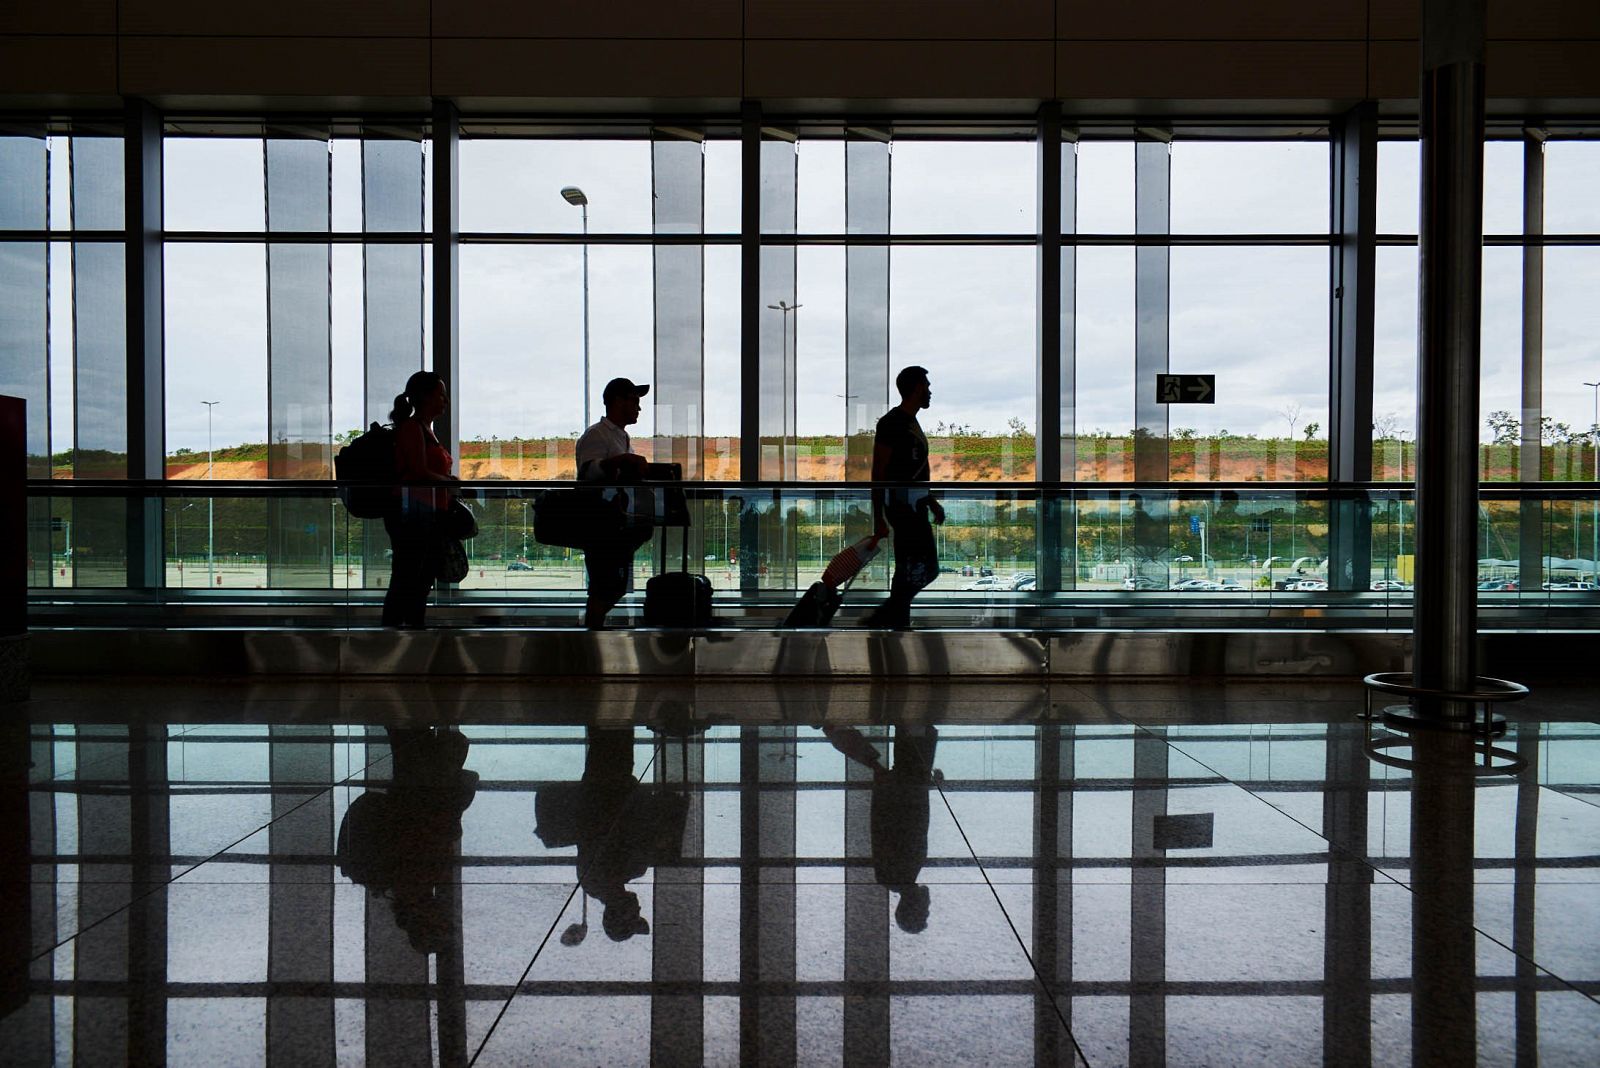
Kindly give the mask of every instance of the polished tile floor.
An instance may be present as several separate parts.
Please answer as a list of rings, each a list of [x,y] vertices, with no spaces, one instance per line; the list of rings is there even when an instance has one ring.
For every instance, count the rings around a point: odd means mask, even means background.
[[[1536,692],[1496,744],[1502,774],[1475,775],[1470,740],[1432,734],[1413,745],[1357,720],[1360,692],[1346,685],[864,686],[519,687],[507,684],[81,685],[47,682],[0,730],[4,794],[0,840],[0,1063],[108,1065],[975,1065],[1600,1064],[1600,707],[1586,690]]]

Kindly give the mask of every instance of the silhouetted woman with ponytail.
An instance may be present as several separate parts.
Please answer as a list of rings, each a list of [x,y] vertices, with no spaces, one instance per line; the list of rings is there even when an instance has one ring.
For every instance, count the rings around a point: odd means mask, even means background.
[[[442,377],[433,371],[419,371],[411,375],[389,414],[395,430],[397,488],[395,504],[383,522],[392,542],[392,571],[381,618],[385,627],[422,628],[428,595],[438,574],[441,557],[442,523],[454,493],[447,487],[431,488],[406,483],[452,482],[452,457],[433,433],[432,424],[448,407],[448,392]]]

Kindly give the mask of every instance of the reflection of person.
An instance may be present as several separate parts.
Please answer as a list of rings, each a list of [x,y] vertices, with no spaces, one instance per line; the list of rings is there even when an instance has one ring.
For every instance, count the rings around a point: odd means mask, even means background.
[[[886,769],[877,750],[855,728],[822,728],[832,744],[848,758],[870,768],[874,776],[870,817],[872,853],[876,881],[899,896],[895,912],[896,923],[907,933],[918,933],[926,928],[930,909],[929,889],[917,881],[927,859],[930,816],[930,789],[939,776],[933,769],[938,730],[930,727],[895,727],[893,765]]]
[[[470,742],[456,729],[388,729],[394,767],[391,785],[387,792],[369,791],[353,800],[341,824],[337,849],[341,873],[377,896],[388,897],[396,925],[407,933],[411,946],[420,952],[439,952],[448,946],[452,927],[448,901],[449,888],[458,880],[458,846],[462,814],[474,798],[479,775],[463,768]]]
[[[449,393],[441,376],[431,371],[420,371],[410,375],[403,392],[396,397],[390,417],[395,429],[396,477],[401,484],[396,487],[394,505],[383,520],[392,545],[391,575],[382,610],[382,624],[387,627],[423,627],[428,594],[439,571],[443,514],[450,504],[451,490],[409,486],[403,483],[451,482],[452,457],[432,432],[432,423],[447,409]]]
[[[643,476],[646,460],[633,452],[626,427],[639,421],[640,399],[649,392],[649,385],[637,385],[625,378],[615,378],[604,387],[605,415],[586,430],[576,443],[577,478],[581,481],[636,482]],[[620,516],[616,530],[600,531],[584,550],[589,585],[583,623],[589,629],[603,629],[605,617],[628,589],[634,553],[650,536],[649,525],[625,523]],[[620,512],[626,514],[628,503],[625,490],[606,491]]]
[[[937,577],[939,568],[936,546],[928,516],[942,525],[945,511],[929,490],[912,487],[887,489],[873,488],[874,533],[880,538],[893,532],[895,566],[889,598],[866,618],[865,626],[909,628],[911,599]],[[902,402],[883,416],[877,423],[872,472],[873,482],[888,481],[926,483],[930,477],[927,440],[917,420],[917,413],[931,404],[931,387],[925,367],[909,366],[901,370],[895,380]]]
[[[602,927],[611,939],[618,942],[650,931],[649,923],[641,914],[639,899],[625,884],[644,875],[653,866],[681,853],[687,802],[683,796],[640,786],[633,774],[633,730],[626,728],[590,729],[584,771],[577,802],[576,825],[577,862],[582,890],[603,905]]]

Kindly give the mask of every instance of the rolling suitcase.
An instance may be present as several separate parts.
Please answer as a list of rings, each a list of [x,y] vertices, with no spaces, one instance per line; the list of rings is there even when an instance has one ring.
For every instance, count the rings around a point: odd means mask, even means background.
[[[844,549],[830,561],[820,580],[812,584],[786,617],[782,625],[786,628],[813,628],[830,626],[833,618],[842,603],[844,593],[867,564],[877,555],[878,539],[870,536]]]
[[[665,572],[648,579],[643,612],[644,624],[652,627],[697,628],[710,627],[712,620],[712,592],[709,580],[702,574],[688,572],[688,518],[686,507],[682,513],[684,531],[682,569],[678,572]],[[666,536],[664,524],[662,535],[662,566],[665,567]],[[674,510],[669,509],[669,516],[675,516]]]

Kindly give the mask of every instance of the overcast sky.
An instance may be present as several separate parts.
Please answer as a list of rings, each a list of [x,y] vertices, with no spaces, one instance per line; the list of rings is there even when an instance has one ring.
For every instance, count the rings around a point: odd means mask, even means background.
[[[1174,249],[1171,254],[1171,369],[1217,374],[1218,404],[1173,409],[1172,426],[1268,435],[1286,433],[1285,405],[1299,404],[1298,428],[1327,421],[1329,253],[1316,247]],[[461,250],[461,361],[454,401],[463,437],[566,435],[582,427],[582,253],[579,245],[470,245]],[[923,424],[955,423],[1000,433],[1014,416],[1034,427],[1034,251],[1028,246],[894,248],[889,286],[891,369],[918,362],[932,371],[935,401]],[[266,439],[266,265],[262,245],[172,244],[166,250],[168,449],[206,447],[206,400],[218,400],[214,438],[218,445]],[[558,196],[561,186],[579,185],[588,195],[591,234],[650,232],[650,143],[468,140],[462,144],[461,221],[464,230],[581,232],[581,213]],[[1176,144],[1172,147],[1172,232],[1325,233],[1328,213],[1328,149],[1325,143]],[[892,232],[1031,234],[1035,224],[1035,148],[1029,143],[900,141],[892,146]],[[1077,251],[1077,429],[1125,432],[1133,423],[1133,251],[1101,247]],[[1592,420],[1592,393],[1580,383],[1600,379],[1600,248],[1551,248],[1545,252],[1545,414],[1584,427]],[[839,434],[844,426],[845,255],[842,246],[801,246],[797,259],[798,416],[801,434]],[[166,209],[169,229],[260,230],[264,219],[261,142],[246,139],[168,139]],[[592,391],[616,374],[653,381],[653,260],[649,246],[591,244],[589,265]],[[1414,423],[1416,255],[1413,247],[1378,251],[1375,413]],[[739,248],[712,245],[704,257],[705,427],[711,437],[738,433]],[[1485,253],[1483,411],[1517,407],[1520,378],[1521,252],[1490,248]],[[349,429],[363,420],[363,266],[360,246],[334,246],[332,257],[333,430]],[[1133,230],[1133,151],[1130,142],[1077,145],[1077,231],[1127,234]],[[1600,233],[1600,142],[1548,145],[1546,231]],[[798,228],[802,234],[844,230],[844,153],[841,141],[802,140],[798,146]],[[1416,232],[1417,146],[1395,141],[1380,147],[1379,232]],[[739,224],[738,143],[712,140],[704,151],[706,233],[736,233]],[[1490,234],[1521,229],[1521,146],[1491,142],[1487,155],[1485,226]],[[58,254],[52,277],[53,401],[58,449],[70,424],[70,273]],[[334,141],[331,186],[333,228],[361,228],[360,150],[353,141]],[[52,153],[55,204],[66,203],[65,152]],[[637,434],[652,430],[648,403]]]

